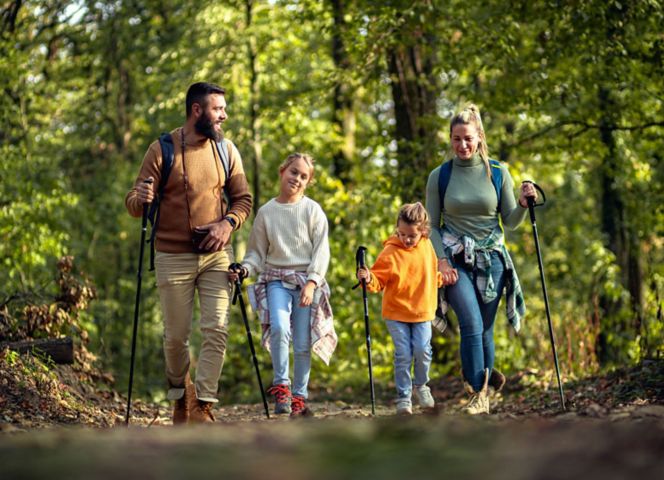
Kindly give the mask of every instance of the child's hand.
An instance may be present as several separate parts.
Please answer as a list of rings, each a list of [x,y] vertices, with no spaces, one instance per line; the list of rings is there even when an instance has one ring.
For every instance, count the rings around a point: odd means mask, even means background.
[[[300,296],[300,306],[308,306],[312,304],[314,292],[316,287],[316,285],[313,281],[309,280],[305,285],[302,290]]]
[[[362,267],[358,269],[357,274],[357,278],[359,281],[363,281],[369,282],[371,277],[370,271],[365,267]]]

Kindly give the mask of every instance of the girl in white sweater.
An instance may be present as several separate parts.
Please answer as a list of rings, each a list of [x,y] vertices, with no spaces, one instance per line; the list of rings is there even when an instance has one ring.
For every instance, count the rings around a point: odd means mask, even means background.
[[[288,156],[279,168],[280,191],[278,196],[270,200],[260,208],[255,218],[241,272],[229,274],[233,282],[239,273],[242,278],[258,274],[257,282],[247,290],[253,308],[259,315],[263,329],[262,344],[270,351],[274,370],[273,385],[267,390],[276,400],[275,413],[299,416],[310,414],[306,404],[312,349],[327,364],[337,344],[329,298],[330,291],[325,279],[330,257],[327,219],[320,205],[303,194],[314,178],[314,162],[309,155],[295,153]],[[292,385],[289,376],[289,345],[291,338],[293,342],[294,371]]]

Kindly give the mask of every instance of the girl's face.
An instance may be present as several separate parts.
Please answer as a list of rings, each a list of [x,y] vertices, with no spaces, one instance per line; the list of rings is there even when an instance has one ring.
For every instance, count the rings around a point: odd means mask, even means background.
[[[290,163],[284,170],[280,172],[280,188],[282,196],[289,198],[295,198],[302,195],[311,178],[311,169],[308,163],[303,158],[298,158]]]
[[[397,224],[396,234],[398,238],[401,242],[405,248],[411,248],[417,245],[422,237],[422,233],[418,227],[399,220]]]
[[[472,124],[457,124],[452,128],[451,137],[452,148],[460,160],[469,160],[476,152],[478,148],[480,140],[479,133],[476,126]]]

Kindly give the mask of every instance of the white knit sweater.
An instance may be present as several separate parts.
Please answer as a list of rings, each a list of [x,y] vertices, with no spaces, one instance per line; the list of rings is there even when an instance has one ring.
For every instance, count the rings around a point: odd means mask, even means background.
[[[329,264],[330,256],[328,238],[328,224],[326,216],[319,204],[304,195],[298,202],[290,204],[280,203],[273,198],[261,207],[256,216],[250,236],[247,252],[242,263],[248,270],[250,275],[262,272],[270,268],[285,269],[306,272],[309,280],[313,280],[317,285],[321,285]]]

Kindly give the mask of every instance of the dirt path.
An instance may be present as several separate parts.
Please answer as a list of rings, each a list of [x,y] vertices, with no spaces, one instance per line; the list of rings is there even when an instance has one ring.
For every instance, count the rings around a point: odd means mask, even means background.
[[[571,414],[548,417],[502,418],[498,415],[475,419],[446,413],[397,417],[384,407],[380,407],[377,418],[369,418],[367,410],[316,404],[317,417],[290,421],[286,418],[263,419],[260,404],[218,409],[219,422],[215,425],[177,428],[158,426],[156,421],[148,428],[138,423],[129,428],[119,427],[106,429],[60,428],[0,436],[0,462],[3,479],[22,478],[112,479],[125,478],[158,479],[195,478],[274,479],[369,479],[465,478],[530,479],[578,478],[605,480],[633,478],[640,480],[659,479],[664,469],[664,406],[634,408],[627,416],[601,419]]]

